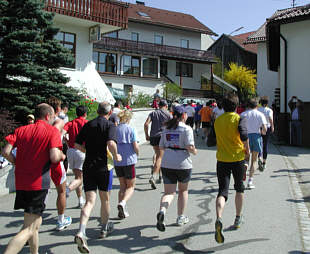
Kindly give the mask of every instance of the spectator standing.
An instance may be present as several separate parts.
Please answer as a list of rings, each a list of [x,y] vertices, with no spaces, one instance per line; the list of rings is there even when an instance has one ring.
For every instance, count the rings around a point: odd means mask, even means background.
[[[149,141],[154,150],[153,163],[151,171],[151,176],[149,180],[149,182],[151,185],[152,189],[156,189],[156,186],[154,178],[154,174],[158,174],[160,176],[160,171],[158,167],[159,172],[154,170],[154,166],[158,160],[160,151],[159,150],[159,143],[161,138],[161,134],[165,123],[166,122],[171,119],[171,115],[168,110],[168,104],[166,100],[161,100],[159,103],[159,109],[154,111],[150,113],[144,124],[144,128],[145,136],[146,140]],[[151,123],[151,129],[149,135],[149,126]],[[161,178],[160,178],[159,179],[159,183],[161,182]]]
[[[132,117],[132,112],[125,110],[119,113],[120,123],[117,127],[117,147],[118,151],[122,158],[122,161],[114,161],[115,171],[120,183],[120,187],[118,195],[118,216],[121,220],[129,216],[127,208],[127,202],[132,196],[134,192],[136,178],[135,165],[137,162],[137,157],[139,153],[139,148],[137,140],[136,132],[129,124]]]
[[[264,96],[262,97],[261,98],[260,103],[262,106],[258,108],[258,111],[262,112],[264,114],[267,121],[267,130],[265,135],[262,135],[263,147],[263,160],[261,160],[261,155],[258,159],[259,170],[263,172],[266,167],[266,163],[268,152],[268,143],[270,135],[270,134],[274,132],[273,109],[269,108],[268,105],[269,100],[268,96]]]
[[[249,148],[246,119],[239,116],[235,111],[239,101],[238,96],[230,92],[223,100],[223,108],[225,113],[218,117],[215,121],[214,127],[215,129],[217,141],[217,176],[219,187],[218,195],[216,201],[216,214],[217,218],[215,224],[215,240],[219,243],[224,243],[222,216],[228,197],[230,178],[233,174],[234,182],[234,187],[236,191],[235,199],[236,215],[234,223],[234,228],[236,229],[240,227],[242,220],[242,212],[244,197],[244,190],[245,188],[243,183],[244,165],[244,159],[249,156]]]
[[[184,215],[185,210],[188,199],[188,187],[191,176],[192,168],[192,162],[190,158],[190,153],[197,154],[197,151],[194,144],[193,130],[188,126],[185,123],[187,119],[187,114],[184,108],[180,106],[175,106],[173,114],[173,118],[166,123],[166,127],[162,133],[159,146],[160,150],[160,154],[155,166],[157,171],[161,166],[164,184],[164,193],[161,199],[160,208],[157,217],[157,224],[156,226],[159,231],[165,231],[165,215],[168,208],[173,200],[175,193],[178,186],[178,202],[177,217],[176,221],[177,225],[181,226],[189,222],[189,218]]]
[[[68,148],[67,155],[69,164],[69,168],[71,168],[74,174],[75,178],[67,187],[66,192],[67,197],[69,197],[69,193],[75,189],[78,199],[79,203],[78,208],[82,208],[85,203],[82,193],[83,174],[82,173],[83,165],[85,158],[85,154],[77,149],[74,148],[75,140],[78,134],[81,130],[84,125],[89,121],[86,120],[87,114],[87,107],[81,105],[76,108],[76,112],[77,118],[65,124],[64,129],[64,133],[68,133],[69,137],[68,141],[69,150]]]
[[[117,126],[119,123],[119,119],[118,114],[122,111],[121,108],[122,104],[121,101],[116,101],[114,105],[114,107],[111,115],[109,119],[111,121]]]
[[[112,112],[111,104],[104,102],[103,103],[99,103],[97,112],[99,116],[85,124],[76,138],[75,147],[81,151],[86,153],[85,160],[83,166],[83,180],[84,190],[86,198],[86,202],[81,211],[79,231],[75,236],[74,241],[78,246],[78,250],[82,253],[89,253],[90,251],[86,239],[86,226],[90,216],[91,212],[94,207],[96,199],[96,192],[99,188],[99,195],[101,202],[101,226],[100,237],[105,237],[112,232],[114,227],[112,222],[109,222],[110,204],[109,192],[111,188],[111,175],[107,165],[107,147],[112,154],[114,161],[122,161],[121,156],[117,153],[116,136],[116,127],[112,122],[108,120]]]
[[[291,111],[291,115],[290,130],[291,128],[290,137],[290,144],[300,146],[302,143],[302,128],[301,121],[302,121],[301,117],[301,113],[303,110],[303,102],[295,96],[292,96],[292,97],[289,102],[288,105]]]
[[[24,224],[21,230],[9,243],[4,254],[18,253],[28,241],[31,254],[37,254],[39,246],[39,229],[42,222],[42,214],[45,209],[45,201],[50,185],[50,163],[57,163],[66,157],[62,152],[62,144],[59,131],[51,125],[54,121],[55,113],[52,107],[47,104],[39,104],[35,110],[35,115],[37,120],[35,124],[26,125],[16,129],[14,134],[9,135],[5,138],[8,142],[2,152],[5,158],[15,165],[15,177],[16,193],[14,209],[24,209]],[[12,153],[13,147],[17,147],[18,151],[16,159]]]
[[[33,124],[35,122],[35,118],[33,114],[29,114],[28,116],[27,114],[27,124]]]
[[[216,107],[213,110],[212,114],[212,118],[215,122],[215,118],[216,119],[221,115],[224,113],[224,109],[222,107],[222,100],[219,100]]]

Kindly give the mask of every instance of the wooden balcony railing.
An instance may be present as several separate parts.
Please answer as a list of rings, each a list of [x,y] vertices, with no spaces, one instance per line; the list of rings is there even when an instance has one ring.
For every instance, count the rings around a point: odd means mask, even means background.
[[[51,12],[88,20],[96,22],[110,25],[119,27],[125,29],[128,27],[128,4],[122,3],[122,2],[102,0],[45,0],[45,10]]]
[[[127,53],[133,53],[146,55],[163,57],[168,59],[191,60],[196,62],[207,63],[216,63],[215,56],[209,51],[207,51],[192,49],[170,46],[144,42],[139,42],[128,40],[111,38],[107,37],[103,37],[100,41],[94,43],[94,49],[100,49],[114,51],[121,51]]]

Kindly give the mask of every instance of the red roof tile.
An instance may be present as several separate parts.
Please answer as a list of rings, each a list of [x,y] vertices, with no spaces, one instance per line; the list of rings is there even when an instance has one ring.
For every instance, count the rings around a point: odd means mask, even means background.
[[[167,27],[176,27],[180,29],[187,30],[195,31],[211,35],[218,35],[191,15],[178,12],[176,12],[145,6],[141,4],[129,4],[128,13],[128,17],[129,21],[133,21],[146,23],[150,23]],[[141,16],[138,12],[144,13],[150,17]]]
[[[255,44],[244,44],[247,40],[248,37],[254,33],[255,33],[255,31],[253,32],[249,32],[233,36],[229,36],[229,37],[243,48],[247,51],[249,51],[253,53],[257,54],[257,45]]]

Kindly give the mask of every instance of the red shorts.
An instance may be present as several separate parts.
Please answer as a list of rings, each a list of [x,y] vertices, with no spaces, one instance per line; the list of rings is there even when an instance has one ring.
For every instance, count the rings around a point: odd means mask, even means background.
[[[54,164],[51,165],[51,178],[55,185],[56,186],[57,186],[65,182],[66,180],[66,173],[64,165],[62,161],[61,162]]]

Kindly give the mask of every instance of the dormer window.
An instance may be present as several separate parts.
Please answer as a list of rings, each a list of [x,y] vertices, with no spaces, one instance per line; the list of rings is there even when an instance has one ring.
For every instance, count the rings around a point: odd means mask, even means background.
[[[149,18],[151,17],[146,13],[138,11],[137,13],[142,17]]]

